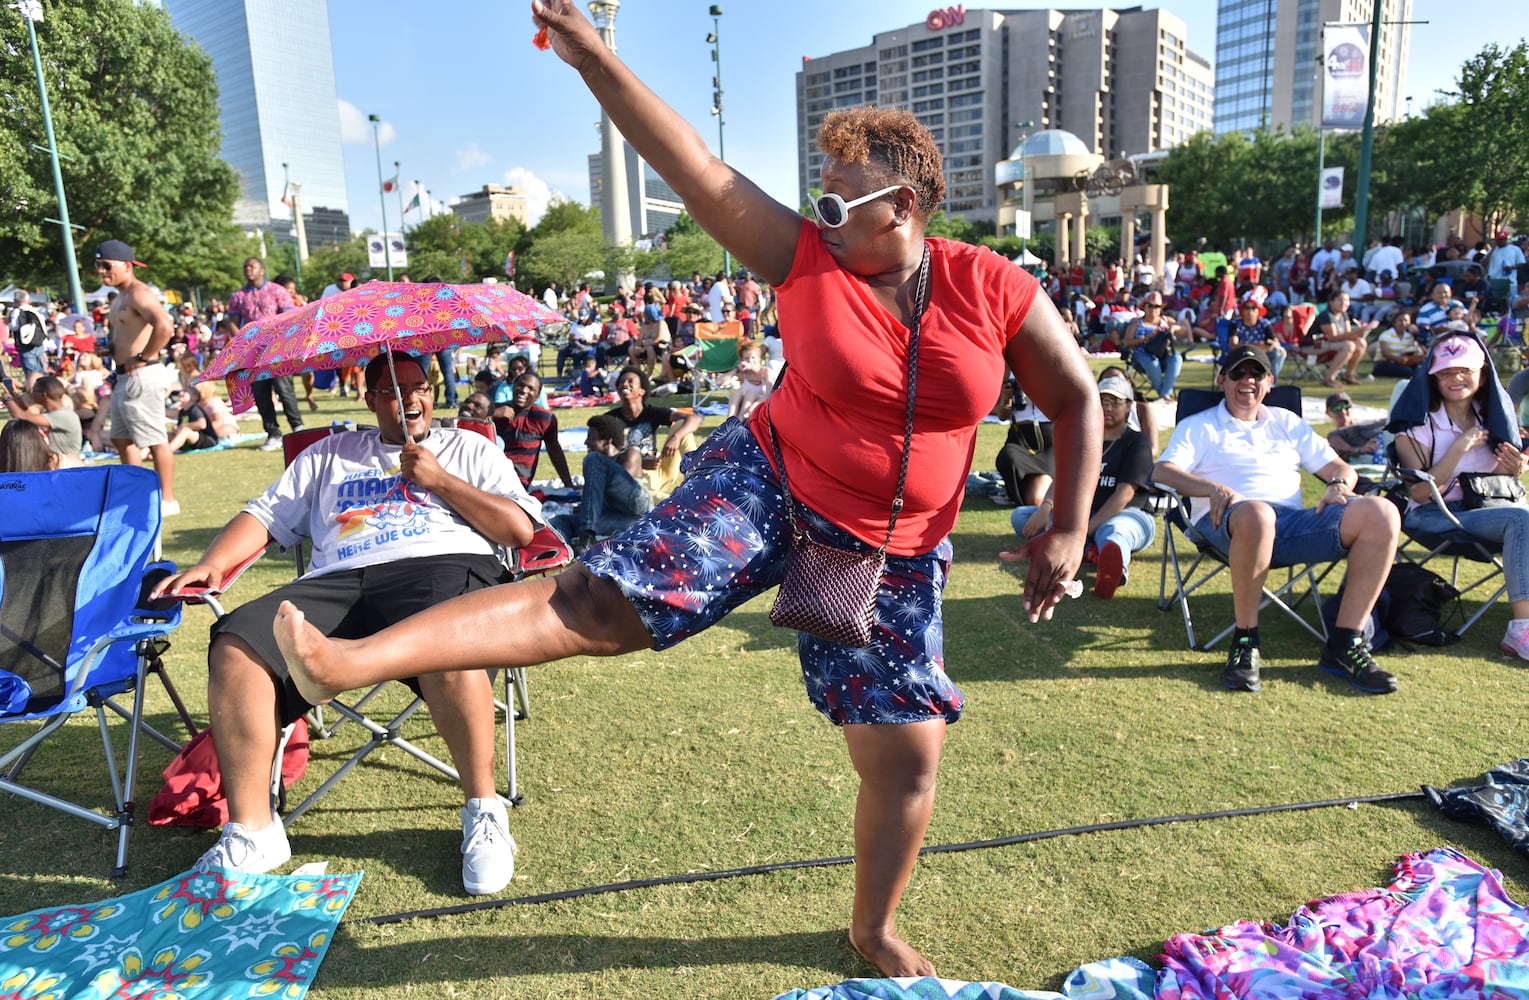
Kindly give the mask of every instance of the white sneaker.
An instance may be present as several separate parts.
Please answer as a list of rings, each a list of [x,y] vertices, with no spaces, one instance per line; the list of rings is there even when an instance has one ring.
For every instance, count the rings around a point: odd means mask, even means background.
[[[169,501],[161,500],[161,512],[162,518],[173,516],[180,514],[181,510],[180,504],[176,501],[172,500]]]
[[[264,443],[259,446],[258,450],[264,452],[269,452],[278,450],[282,448],[282,443],[280,435],[269,435]]]
[[[463,885],[468,895],[496,894],[507,886],[513,876],[516,845],[508,830],[508,817],[503,803],[498,798],[472,798],[462,810],[463,840],[461,848]]]
[[[1516,619],[1510,622],[1501,644],[1503,651],[1524,660],[1529,660],[1529,626]]]
[[[242,824],[231,822],[225,824],[218,841],[199,860],[192,870],[203,871],[214,867],[251,874],[265,874],[285,864],[291,857],[290,845],[280,818],[275,816],[270,827],[257,831],[251,831]]]

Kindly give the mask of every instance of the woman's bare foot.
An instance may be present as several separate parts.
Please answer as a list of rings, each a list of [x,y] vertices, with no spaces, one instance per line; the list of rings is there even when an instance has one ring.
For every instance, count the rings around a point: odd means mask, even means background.
[[[877,936],[859,936],[852,928],[849,937],[851,945],[885,977],[933,977],[936,970],[930,961],[893,933]]]
[[[322,678],[332,676],[327,669],[328,661],[332,659],[333,642],[307,623],[304,614],[289,601],[282,601],[273,622],[273,633],[294,684],[304,699],[314,705],[328,703],[342,688],[328,686]]]

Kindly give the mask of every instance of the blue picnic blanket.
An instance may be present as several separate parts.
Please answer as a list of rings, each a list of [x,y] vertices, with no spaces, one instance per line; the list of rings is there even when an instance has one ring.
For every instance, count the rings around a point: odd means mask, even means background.
[[[48,996],[82,998],[173,996],[183,1000],[210,1000],[241,996],[274,996],[296,1000],[305,995],[363,873],[307,876],[252,875],[215,869],[207,872],[188,872],[129,895],[94,903],[45,908],[0,921],[0,995],[20,997]]]
[[[1153,1000],[1156,972],[1135,958],[1123,957],[1087,964],[1073,971],[1065,981],[1062,992],[1024,990],[995,982],[968,982],[940,979],[935,977],[849,980],[835,985],[780,994],[773,1000]]]

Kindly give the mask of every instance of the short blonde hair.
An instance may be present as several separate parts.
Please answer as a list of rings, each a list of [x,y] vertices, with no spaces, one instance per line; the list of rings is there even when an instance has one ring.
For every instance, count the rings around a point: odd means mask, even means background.
[[[918,197],[915,209],[920,218],[927,219],[943,203],[945,192],[942,157],[930,133],[912,113],[905,110],[863,105],[830,112],[821,123],[816,140],[819,151],[841,163],[870,165],[909,183]]]

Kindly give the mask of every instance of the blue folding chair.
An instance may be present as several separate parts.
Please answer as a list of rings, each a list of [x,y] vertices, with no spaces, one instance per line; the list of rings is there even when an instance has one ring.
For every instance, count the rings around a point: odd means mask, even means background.
[[[134,798],[140,734],[147,734],[175,752],[180,745],[145,724],[143,699],[148,675],[158,673],[190,728],[183,708],[159,661],[168,644],[164,638],[180,624],[180,608],[175,602],[156,602],[152,608],[142,599],[155,581],[174,570],[173,564],[157,561],[161,514],[158,476],[152,471],[126,465],[0,475],[0,723],[40,722],[40,727],[0,757],[0,789],[118,832],[113,877],[126,874],[128,839],[134,819]],[[55,774],[48,776],[52,791],[21,783],[23,769],[75,714],[95,709],[113,801],[106,813],[66,799],[58,789],[79,783]],[[110,709],[130,720],[126,754],[120,769],[106,710]],[[123,709],[111,699],[131,694],[131,708]]]

